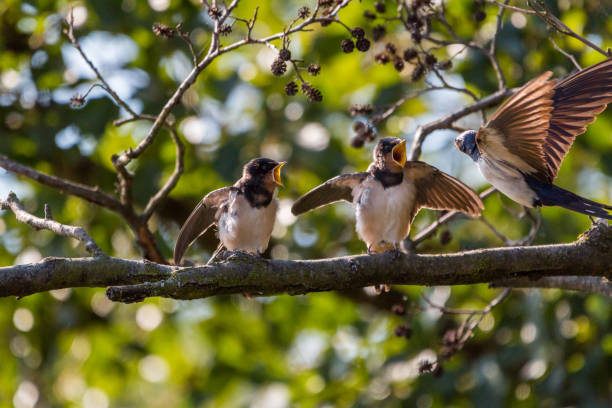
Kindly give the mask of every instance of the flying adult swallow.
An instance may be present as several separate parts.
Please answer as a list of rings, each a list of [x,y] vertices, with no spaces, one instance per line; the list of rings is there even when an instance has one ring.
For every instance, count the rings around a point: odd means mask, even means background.
[[[575,73],[559,81],[549,80],[552,72],[547,72],[530,81],[511,97],[497,110],[488,123],[477,131],[469,130],[456,137],[455,142],[457,148],[473,159],[483,175],[493,186],[513,200],[527,207],[558,206],[591,216],[612,219],[608,212],[612,207],[589,200],[557,186],[553,182],[564,158],[576,137],[585,132],[587,126],[595,120],[595,116],[604,110],[612,100],[612,58]]]
[[[174,250],[174,264],[179,265],[184,253],[194,240],[202,234],[213,224],[217,225],[220,242],[229,251],[239,250],[259,254],[263,253],[267,247],[273,227],[279,202],[273,197],[276,186],[282,184],[280,174],[281,169],[286,163],[264,158],[256,158],[244,165],[242,177],[233,185],[210,192],[197,205],[181,228]]]
[[[365,172],[343,174],[331,179],[307,193],[296,201],[292,207],[293,214],[298,215],[319,207],[341,200],[346,200],[354,205],[356,212],[356,229],[359,236],[367,245],[368,253],[379,252],[392,249],[397,250],[400,242],[408,235],[412,221],[421,208],[462,211],[470,215],[479,215],[483,205],[478,195],[458,180],[428,164],[417,161],[406,161],[406,142],[397,138],[387,137],[380,139],[373,153],[373,161]]]

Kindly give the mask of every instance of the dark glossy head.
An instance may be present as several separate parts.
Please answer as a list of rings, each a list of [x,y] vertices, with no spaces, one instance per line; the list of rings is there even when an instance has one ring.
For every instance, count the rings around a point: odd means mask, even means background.
[[[406,161],[406,149],[405,140],[392,137],[386,137],[380,139],[373,152],[373,159],[376,165],[380,169],[387,169],[393,171],[401,171]]]
[[[476,138],[477,132],[473,130],[469,130],[462,133],[455,138],[455,145],[457,149],[471,157],[475,161],[477,161],[480,155],[476,142]]]
[[[273,186],[277,184],[283,186],[281,179],[280,174],[281,169],[287,162],[280,162],[266,158],[255,158],[243,166],[243,178],[261,182],[265,185]]]

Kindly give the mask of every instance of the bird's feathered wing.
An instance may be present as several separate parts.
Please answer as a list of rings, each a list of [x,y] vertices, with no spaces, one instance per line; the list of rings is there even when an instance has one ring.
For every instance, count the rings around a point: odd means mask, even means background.
[[[547,136],[543,148],[546,155],[546,161],[548,181],[552,182],[556,176],[562,161],[573,143],[576,137],[584,133],[587,126],[595,120],[595,115],[601,113],[612,100],[612,57],[602,62],[585,69],[557,82],[554,87],[553,104],[553,109]]]
[[[405,180],[413,183],[416,188],[415,202],[410,215],[411,222],[421,208],[426,208],[438,210],[454,210],[463,212],[472,216],[479,216],[484,206],[479,196],[470,188],[455,178],[423,162],[417,161],[408,161],[404,167],[404,174]]]
[[[539,177],[544,177],[546,173],[545,156],[543,148],[546,138],[552,111],[553,81],[548,80],[553,73],[547,72],[530,81],[504,103],[495,113],[487,124],[477,132],[476,141],[479,151],[484,155],[492,159],[507,162],[525,173],[537,175]]]
[[[231,192],[237,190],[235,187],[226,187],[211,192],[204,197],[197,205],[191,213],[183,225],[179,233],[174,250],[174,264],[179,265],[185,252],[190,245],[213,224],[217,221],[216,216],[218,210],[229,198]]]
[[[612,58],[575,73],[562,80],[556,81],[549,80],[551,73],[547,72],[529,82],[503,104],[496,112],[488,123],[478,131],[476,141],[480,152],[493,159],[506,161],[522,171],[544,181],[552,183],[564,158],[576,137],[585,132],[587,126],[595,120],[595,115],[603,111],[607,105],[612,102]]]
[[[368,176],[368,172],[359,172],[357,173],[343,174],[335,177],[318,186],[302,196],[294,203],[291,210],[294,215],[299,215],[314,209],[337,201],[344,200],[352,203],[353,197],[352,192],[354,187],[360,183]]]

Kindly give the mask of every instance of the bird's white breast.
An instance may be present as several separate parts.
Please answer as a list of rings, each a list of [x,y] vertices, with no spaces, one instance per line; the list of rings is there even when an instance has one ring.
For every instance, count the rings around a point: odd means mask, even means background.
[[[226,208],[221,212],[218,223],[219,229],[219,238],[225,247],[230,251],[239,250],[255,253],[263,253],[267,247],[274,224],[275,219],[278,206],[278,201],[274,199],[265,207],[253,208],[242,194],[233,193]]]
[[[485,179],[497,189],[518,203],[531,208],[534,202],[537,198],[536,194],[528,186],[522,174],[511,166],[502,162],[498,161],[493,162],[482,155],[477,162],[478,166]]]
[[[410,228],[409,221],[410,210],[414,204],[415,191],[413,185],[404,181],[397,185],[385,189],[381,183],[370,175],[366,180],[355,187],[353,193],[356,212],[356,229],[359,236],[374,250],[378,248],[388,249],[399,242],[407,236]]]

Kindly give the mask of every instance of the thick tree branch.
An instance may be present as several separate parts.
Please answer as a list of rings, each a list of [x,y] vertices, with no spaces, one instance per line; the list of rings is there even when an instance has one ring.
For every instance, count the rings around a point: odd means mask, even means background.
[[[438,255],[402,254],[396,259],[388,253],[366,256],[352,256],[332,259],[303,261],[269,260],[233,253],[224,262],[204,267],[184,268],[165,281],[108,289],[108,296],[115,301],[138,301],[151,296],[159,296],[186,299],[206,297],[221,294],[247,293],[258,296],[266,296],[280,293],[299,294],[318,291],[341,290],[380,284],[413,285],[450,285],[492,282],[515,277],[539,278],[543,276],[608,276],[612,274],[612,228],[601,224],[584,233],[576,243],[567,244],[486,249]]]
[[[18,220],[31,226],[36,229],[47,229],[59,235],[73,238],[78,240],[84,244],[87,251],[95,257],[100,257],[105,255],[88,233],[82,227],[78,227],[62,224],[52,219],[49,207],[45,204],[45,218],[39,218],[27,212],[23,207],[14,193],[10,192],[6,200],[0,200],[0,209],[6,210],[10,209],[15,215]]]
[[[111,257],[85,258],[62,258],[48,257],[37,263],[12,266],[0,268],[0,296],[23,296],[55,289],[74,287],[104,287],[111,285],[131,284],[167,278],[171,275],[173,267],[146,261],[125,260]]]
[[[108,295],[112,300],[130,302],[153,296],[161,296],[182,299],[200,298],[218,295],[247,293],[256,296],[267,296],[281,293],[296,294],[335,290],[347,290],[380,284],[415,285],[455,285],[494,282],[506,286],[508,279],[523,279],[519,286],[527,280],[536,281],[542,277],[563,276],[589,276],[612,277],[612,228],[601,223],[584,233],[575,243],[551,245],[485,249],[438,255],[402,254],[396,258],[389,253],[304,261],[270,260],[239,253],[232,253],[220,263],[195,267],[176,267],[149,262],[124,260],[112,258],[45,259],[36,264],[0,268],[0,296],[22,296],[53,289],[86,286],[130,285],[109,288]],[[143,280],[157,280],[139,285]]]

